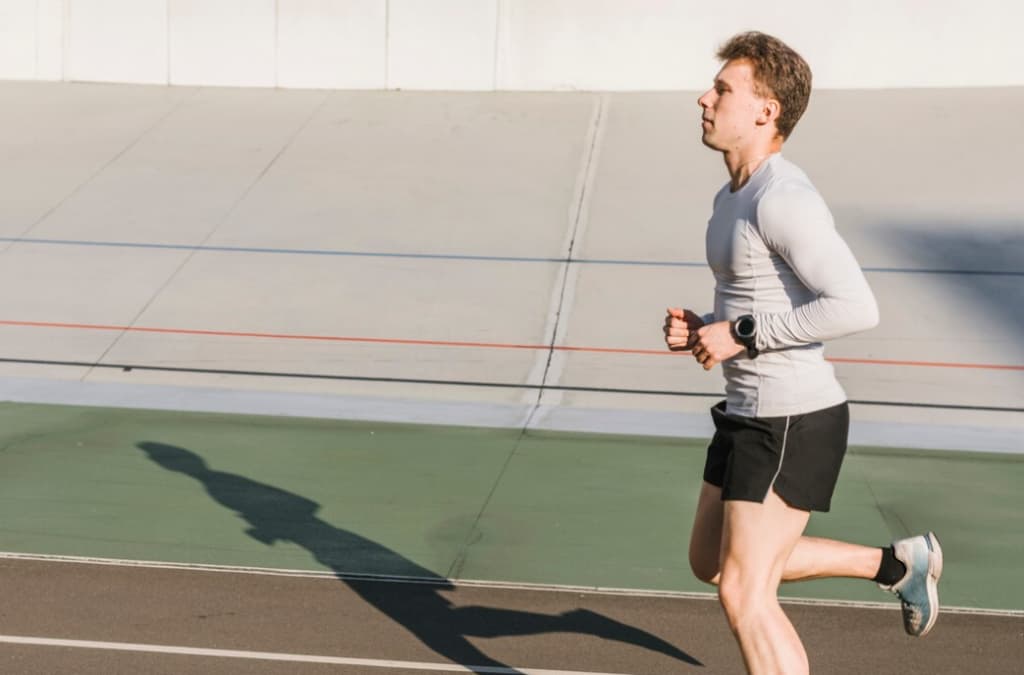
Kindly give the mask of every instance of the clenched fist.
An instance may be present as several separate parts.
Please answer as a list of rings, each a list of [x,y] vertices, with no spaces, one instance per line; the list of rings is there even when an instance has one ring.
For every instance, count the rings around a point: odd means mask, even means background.
[[[693,343],[697,338],[697,332],[704,324],[702,319],[689,309],[673,308],[668,308],[664,324],[665,341],[668,348],[673,351],[683,351],[691,348]]]
[[[744,350],[744,346],[738,342],[733,333],[731,323],[727,321],[720,321],[702,326],[696,332],[695,339],[692,345],[692,354],[705,370],[709,370],[715,365],[732,357]]]

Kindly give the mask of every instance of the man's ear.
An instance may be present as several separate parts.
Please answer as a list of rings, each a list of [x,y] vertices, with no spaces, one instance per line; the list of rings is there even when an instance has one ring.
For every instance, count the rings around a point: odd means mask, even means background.
[[[757,124],[762,125],[769,124],[777,121],[781,111],[781,105],[777,99],[766,99],[761,109],[757,119]]]

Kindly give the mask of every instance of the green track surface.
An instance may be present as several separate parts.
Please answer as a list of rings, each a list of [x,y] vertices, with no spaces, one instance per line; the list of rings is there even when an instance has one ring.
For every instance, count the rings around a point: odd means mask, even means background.
[[[0,407],[0,500],[3,515],[0,550],[11,552],[488,580],[688,591],[711,590],[693,579],[686,563],[686,547],[707,441],[411,425],[2,403]],[[947,557],[941,590],[944,604],[1001,609],[1024,609],[1018,562],[1024,557],[1024,456],[853,448],[847,458],[831,513],[813,515],[808,534],[881,545],[903,535],[933,528],[939,535]],[[786,596],[878,601],[891,599],[868,582],[827,580],[784,586]]]

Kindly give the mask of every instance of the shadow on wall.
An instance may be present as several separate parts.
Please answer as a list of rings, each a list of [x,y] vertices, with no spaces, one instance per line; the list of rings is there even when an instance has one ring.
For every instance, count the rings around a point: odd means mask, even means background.
[[[944,271],[930,276],[928,281],[949,289],[950,296],[964,298],[973,306],[980,307],[995,323],[1002,324],[1009,334],[1018,335],[1024,330],[1024,221],[988,220],[969,223],[944,221],[884,224],[875,229],[880,237],[905,260],[910,261],[914,269]],[[937,321],[930,327],[922,325],[922,331],[933,330],[952,323],[954,330],[968,330],[963,317],[950,316],[950,307],[927,308]],[[1016,355],[1003,355],[1013,362],[1024,362],[1024,348]]]
[[[438,583],[405,584],[340,579],[368,603],[407,629],[436,653],[456,663],[484,668],[507,667],[479,651],[466,637],[496,637],[561,632],[587,634],[634,645],[667,655],[691,665],[702,665],[699,661],[654,635],[596,613],[582,609],[554,615],[476,606],[454,607],[440,592],[454,588],[448,581],[374,541],[327,523],[315,516],[321,505],[299,495],[234,474],[210,469],[199,455],[183,448],[154,442],[142,442],[137,446],[162,468],[189,476],[200,482],[213,500],[236,513],[248,523],[247,535],[268,546],[277,541],[292,542],[309,551],[316,560],[339,575],[353,572],[356,565],[369,563],[375,572],[434,580]]]

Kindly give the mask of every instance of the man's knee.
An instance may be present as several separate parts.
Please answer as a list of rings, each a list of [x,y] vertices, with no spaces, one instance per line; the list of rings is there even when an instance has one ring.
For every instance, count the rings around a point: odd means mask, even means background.
[[[777,588],[757,575],[743,574],[738,570],[726,568],[721,571],[718,587],[718,596],[731,628],[735,632],[764,612],[776,601]]]
[[[719,563],[717,554],[713,555],[709,555],[702,551],[698,551],[691,547],[689,555],[689,563],[694,576],[701,581],[710,584],[717,584],[720,576]]]

